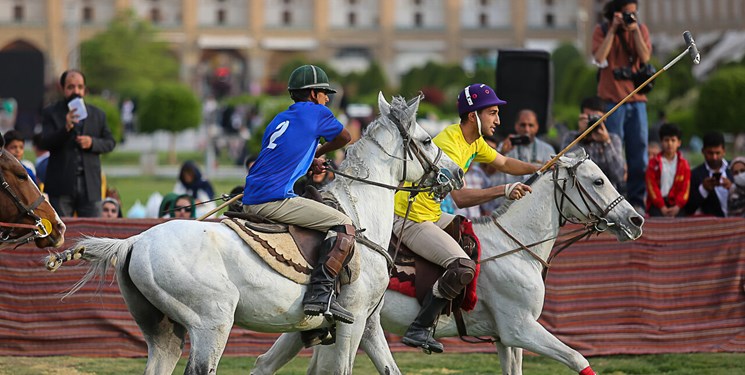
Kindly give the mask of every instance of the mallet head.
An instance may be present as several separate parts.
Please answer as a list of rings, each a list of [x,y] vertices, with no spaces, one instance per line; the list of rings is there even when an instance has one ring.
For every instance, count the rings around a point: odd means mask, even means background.
[[[700,54],[697,48],[694,40],[691,35],[690,31],[686,31],[683,33],[683,37],[686,44],[689,52],[694,64],[700,64]]]

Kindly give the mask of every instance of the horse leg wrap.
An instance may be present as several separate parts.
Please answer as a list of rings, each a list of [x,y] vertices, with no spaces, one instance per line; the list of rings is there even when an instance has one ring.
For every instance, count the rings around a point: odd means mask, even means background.
[[[355,228],[351,225],[341,225],[330,228],[336,232],[336,238],[328,254],[324,264],[329,272],[335,277],[338,275],[341,270],[349,261],[353,253],[355,241]]]
[[[579,375],[596,375],[596,373],[592,370],[590,366],[588,366],[579,372]]]
[[[445,272],[437,281],[437,292],[444,298],[450,300],[454,299],[473,279],[475,275],[475,268],[476,264],[473,260],[465,258],[459,258],[449,263]]]

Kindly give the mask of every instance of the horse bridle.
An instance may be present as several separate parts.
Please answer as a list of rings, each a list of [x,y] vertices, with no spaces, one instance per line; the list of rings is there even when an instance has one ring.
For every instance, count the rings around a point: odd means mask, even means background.
[[[0,170],[0,187],[2,187],[2,191],[8,195],[19,210],[18,215],[10,222],[0,222],[0,243],[13,244],[21,245],[32,241],[38,238],[42,238],[46,237],[50,234],[51,224],[37,215],[34,211],[45,200],[44,196],[40,194],[38,198],[30,205],[24,204],[5,178],[4,174]],[[29,216],[34,220],[34,224],[24,224],[18,223],[24,216]],[[16,229],[27,229],[30,231],[25,234],[17,237],[12,237]],[[3,157],[3,150],[0,150],[0,157]]]
[[[555,186],[554,193],[554,197],[561,219],[560,225],[563,226],[566,222],[570,222],[574,224],[581,224],[595,232],[600,233],[606,231],[612,224],[606,218],[610,211],[623,201],[626,198],[620,195],[612,201],[604,208],[600,205],[589,194],[587,190],[576,177],[576,169],[589,158],[585,155],[581,160],[574,165],[566,168],[569,177],[571,177],[573,185],[576,186],[581,200],[590,213],[586,215],[587,220],[583,221],[576,221],[564,215],[563,210],[564,201],[568,202],[578,210],[581,210],[577,203],[570,198],[566,191],[568,179],[561,179],[558,176],[558,168],[554,168],[553,173],[553,181]],[[561,191],[561,198],[558,197],[558,191]],[[559,184],[560,179],[563,184]],[[596,214],[595,210],[600,212]]]
[[[560,216],[560,226],[564,226],[568,222],[584,226],[568,234],[570,235],[577,234],[560,243],[561,247],[550,255],[545,261],[530,249],[535,246],[555,239],[559,236],[541,240],[531,244],[525,245],[506,230],[498,221],[496,217],[492,216],[492,220],[496,225],[503,232],[512,240],[519,245],[517,248],[480,260],[479,263],[483,263],[521,251],[525,251],[544,266],[544,277],[552,259],[569,246],[580,239],[608,230],[614,224],[607,221],[607,214],[626,198],[620,195],[603,208],[589,194],[587,190],[577,178],[576,169],[589,158],[585,156],[574,165],[566,168],[568,176],[572,179],[572,184],[578,188],[580,198],[590,213],[585,216],[587,220],[572,220],[563,213],[563,207],[565,200],[581,212],[580,206],[575,201],[571,199],[567,193],[568,178],[559,178],[559,168],[555,166],[552,170],[552,180],[554,184],[554,200]],[[599,214],[594,211],[590,204],[599,211]]]
[[[415,194],[422,192],[430,192],[437,197],[443,197],[451,191],[458,188],[460,183],[452,174],[449,170],[442,168],[438,168],[437,165],[442,156],[443,152],[440,148],[433,162],[430,159],[413,139],[404,125],[392,112],[387,113],[387,118],[396,126],[402,138],[403,148],[403,157],[399,157],[390,153],[375,139],[371,138],[373,144],[379,147],[384,153],[390,157],[404,162],[403,173],[399,182],[404,182],[407,171],[407,163],[411,160],[417,159],[424,169],[425,173],[421,179],[411,187],[395,186],[368,180],[367,178],[346,174],[330,167],[328,161],[326,165],[328,170],[343,177],[349,178],[353,180],[376,186],[399,191],[405,191]],[[407,107],[411,106],[421,96],[410,100],[407,104]],[[431,186],[426,186],[425,181],[431,180],[435,183]]]

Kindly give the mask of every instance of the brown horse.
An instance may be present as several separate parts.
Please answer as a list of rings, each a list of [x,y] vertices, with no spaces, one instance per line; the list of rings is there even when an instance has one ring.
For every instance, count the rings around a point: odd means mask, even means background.
[[[2,136],[0,136],[0,249],[11,246],[17,246],[33,241],[38,248],[50,247],[60,247],[64,242],[64,233],[66,228],[56,212],[43,196],[22,165],[15,157],[4,150],[4,144]]]

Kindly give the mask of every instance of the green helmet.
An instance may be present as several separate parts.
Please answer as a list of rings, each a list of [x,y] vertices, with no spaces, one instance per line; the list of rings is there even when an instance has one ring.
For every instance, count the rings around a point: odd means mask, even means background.
[[[294,70],[291,74],[289,80],[288,90],[315,89],[321,89],[333,93],[337,91],[331,88],[327,74],[319,67],[312,65],[304,65]]]

